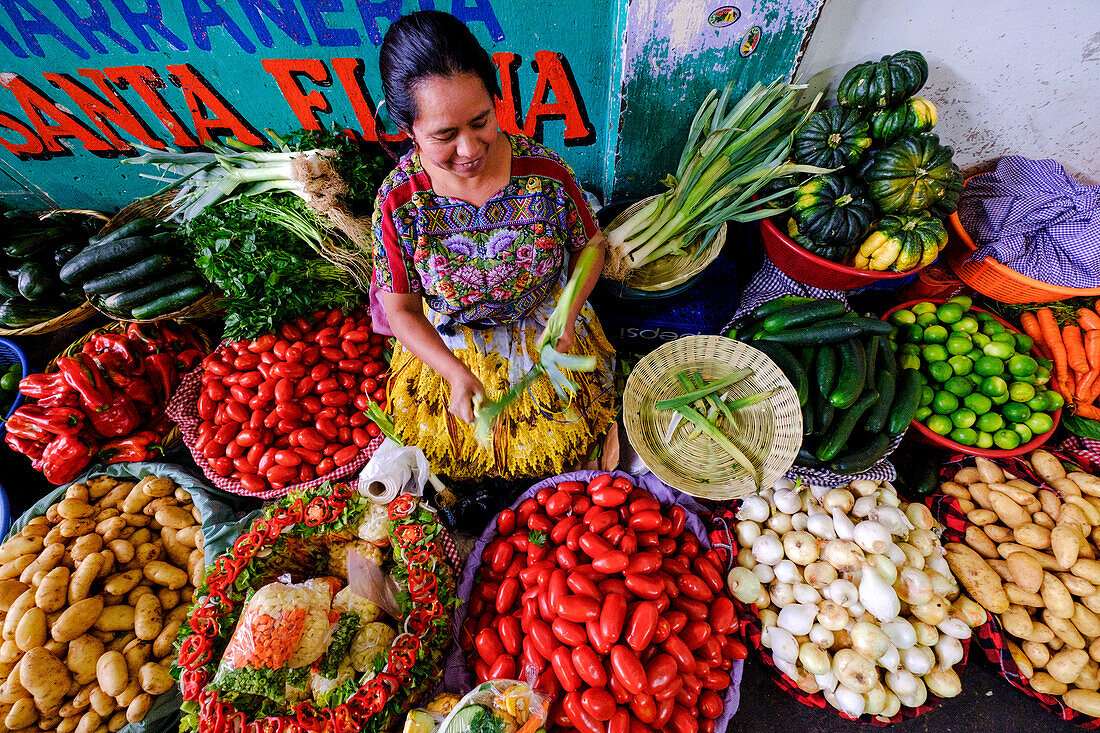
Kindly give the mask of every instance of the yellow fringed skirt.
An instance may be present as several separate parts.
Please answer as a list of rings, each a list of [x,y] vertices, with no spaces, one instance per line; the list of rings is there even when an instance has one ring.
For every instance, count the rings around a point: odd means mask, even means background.
[[[398,344],[392,357],[389,387],[389,408],[402,443],[421,447],[435,472],[460,481],[492,476],[508,479],[534,478],[557,474],[582,458],[606,432],[616,416],[613,370],[614,352],[590,306],[586,303],[576,324],[576,339],[571,354],[597,356],[597,369],[589,373],[566,371],[578,391],[567,404],[558,399],[548,378],[542,374],[498,420],[493,431],[491,448],[483,448],[474,438],[473,426],[455,418],[449,411],[449,386],[437,373]],[[488,329],[475,329],[455,324],[452,335],[443,335],[444,342],[484,385],[487,400],[498,400],[539,360],[535,345],[556,302],[560,289],[536,313],[515,322]],[[441,315],[430,310],[425,313],[434,326],[444,319]]]

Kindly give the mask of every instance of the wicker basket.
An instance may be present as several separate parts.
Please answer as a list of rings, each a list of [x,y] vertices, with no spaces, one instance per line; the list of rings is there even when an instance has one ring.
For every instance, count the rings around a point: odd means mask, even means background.
[[[679,436],[668,446],[664,437],[675,412],[655,410],[656,401],[682,393],[675,375],[686,370],[698,370],[706,380],[720,379],[743,367],[751,368],[754,374],[729,388],[735,399],[769,389],[780,390],[769,399],[736,412],[740,430],[733,439],[757,468],[760,486],[770,486],[790,469],[801,445],[802,435],[802,417],[795,389],[775,364],[756,348],[719,336],[688,336],[665,344],[641,359],[631,373],[624,391],[624,422],[632,445],[648,468],[665,483],[689,494],[711,500],[728,500],[742,497],[758,490],[751,475],[703,434],[691,440]]]
[[[175,192],[169,191],[146,198],[136,200],[123,208],[106,222],[98,234],[104,235],[116,230],[126,224],[142,218],[146,218],[161,221],[168,221],[174,210],[173,200]],[[214,315],[223,309],[217,296],[209,293],[181,310],[153,319],[128,318],[101,309],[91,305],[94,309],[107,317],[118,321],[144,323],[165,320],[195,319]]]

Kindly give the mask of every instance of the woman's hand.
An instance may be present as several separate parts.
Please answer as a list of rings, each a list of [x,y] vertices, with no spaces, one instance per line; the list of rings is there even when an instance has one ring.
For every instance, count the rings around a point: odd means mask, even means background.
[[[576,336],[574,323],[570,323],[565,329],[564,333],[557,341],[554,346],[555,350],[562,354],[568,354],[574,345]]]
[[[449,411],[459,419],[467,423],[473,423],[473,410],[472,401],[475,395],[484,394],[484,387],[480,381],[468,368],[460,364],[461,369],[456,369],[454,373],[448,376],[447,380],[450,387],[450,400]]]

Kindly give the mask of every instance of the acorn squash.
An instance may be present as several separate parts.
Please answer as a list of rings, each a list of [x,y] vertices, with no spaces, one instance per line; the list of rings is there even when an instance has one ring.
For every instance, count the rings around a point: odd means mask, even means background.
[[[861,171],[862,178],[868,185],[870,196],[884,213],[913,214],[927,209],[944,198],[954,186],[959,174],[952,161],[952,149],[939,143],[938,137],[932,133],[902,138],[891,145],[875,152]]]
[[[919,97],[913,97],[894,107],[874,112],[870,119],[870,131],[872,139],[879,144],[889,144],[900,138],[926,132],[932,129],[937,121],[937,109],[929,100]]]
[[[816,177],[803,184],[797,191],[791,213],[801,235],[821,245],[837,247],[848,247],[860,239],[868,229],[875,214],[874,206],[868,197],[866,188],[858,179],[836,173]]]
[[[904,216],[888,215],[883,217],[868,237],[863,241],[855,258],[854,265],[857,269],[881,271],[890,270],[902,272],[933,262],[947,242],[947,232],[941,220],[933,216],[924,213],[914,216]]]
[[[964,185],[964,179],[957,165],[952,164],[952,175],[945,183],[945,188],[942,198],[929,208],[929,213],[942,219],[946,219],[957,210],[958,205]]]
[[[813,113],[804,125],[795,134],[793,148],[794,159],[799,163],[829,168],[840,168],[857,163],[862,155],[871,145],[869,126],[860,111],[836,106]]]
[[[851,245],[844,245],[836,246],[819,243],[801,235],[796,222],[793,218],[789,218],[787,225],[788,235],[792,240],[811,253],[834,262],[842,263],[848,258],[851,251]]]
[[[928,74],[928,65],[923,55],[918,52],[909,50],[882,57],[880,61],[870,61],[859,64],[849,70],[842,79],[837,89],[837,100],[843,106],[861,109],[881,109],[891,107],[916,93],[926,82]]]

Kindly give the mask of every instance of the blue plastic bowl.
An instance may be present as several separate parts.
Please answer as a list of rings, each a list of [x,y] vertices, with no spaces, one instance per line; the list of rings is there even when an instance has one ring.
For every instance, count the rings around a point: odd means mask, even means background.
[[[11,509],[8,497],[2,486],[0,486],[0,540],[5,539],[12,525]]]
[[[22,375],[26,376],[29,372],[29,366],[25,354],[14,342],[4,338],[0,338],[0,370],[5,370],[11,365],[17,363],[21,364]],[[0,424],[0,439],[6,434],[6,421],[22,403],[23,397],[21,393],[17,393],[14,401],[10,409],[4,417],[5,422]],[[6,497],[3,505],[6,513],[7,509]]]

